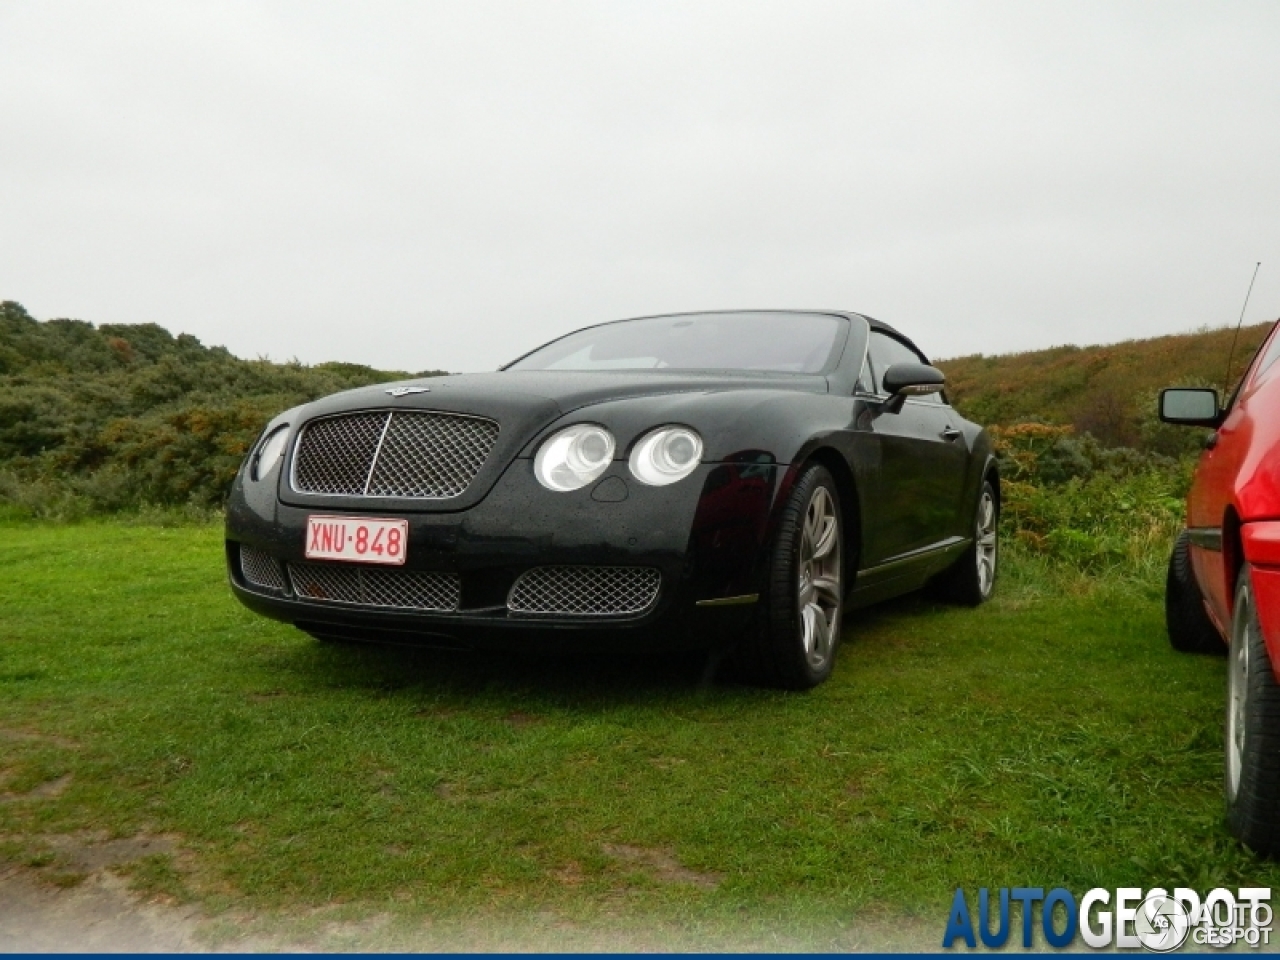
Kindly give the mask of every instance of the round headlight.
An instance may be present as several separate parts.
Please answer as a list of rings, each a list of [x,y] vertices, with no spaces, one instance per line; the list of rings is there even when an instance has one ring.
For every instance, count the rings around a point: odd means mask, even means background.
[[[252,469],[252,476],[254,480],[259,480],[268,474],[282,456],[288,439],[289,431],[288,426],[282,426],[270,434],[259,447]]]
[[[615,440],[608,430],[593,424],[578,424],[561,430],[544,442],[535,456],[534,469],[538,480],[545,488],[562,492],[578,489],[592,482],[606,470],[612,460],[615,449]]]
[[[673,483],[689,475],[701,462],[703,446],[700,436],[691,429],[683,427],[663,427],[652,431],[643,437],[634,448],[629,461],[630,470],[637,480],[647,485],[660,486]]]

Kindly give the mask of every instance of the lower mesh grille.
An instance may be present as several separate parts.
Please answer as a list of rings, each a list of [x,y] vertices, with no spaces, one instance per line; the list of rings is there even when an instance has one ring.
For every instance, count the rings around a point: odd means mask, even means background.
[[[548,566],[531,569],[522,574],[513,586],[508,597],[508,607],[511,612],[532,615],[592,616],[614,616],[641,613],[656,601],[661,581],[661,574],[657,569],[638,567],[563,566]]]
[[[656,602],[661,583],[661,573],[652,567],[546,566],[528,570],[518,578],[508,594],[507,606],[510,613],[537,616],[603,617],[633,615],[644,612]],[[461,579],[457,573],[412,571],[344,564],[290,563],[286,566],[294,594],[300,599],[377,608],[453,613],[460,609]],[[244,581],[251,587],[285,593],[287,586],[281,563],[258,549],[240,546],[240,567]]]
[[[442,612],[455,612],[459,607],[461,588],[458,574],[373,568],[345,565],[289,564],[289,572],[295,594],[300,598],[336,603],[385,608]]]
[[[285,583],[278,561],[258,549],[240,545],[240,565],[243,578],[249,585],[281,592],[285,591]]]

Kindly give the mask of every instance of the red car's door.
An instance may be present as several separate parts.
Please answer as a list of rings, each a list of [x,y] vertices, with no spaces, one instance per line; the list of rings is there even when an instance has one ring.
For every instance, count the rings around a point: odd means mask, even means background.
[[[1247,449],[1248,418],[1243,403],[1237,402],[1211,442],[1215,445],[1203,454],[1198,464],[1188,498],[1187,521],[1191,537],[1191,555],[1194,571],[1208,605],[1210,614],[1225,635],[1230,619],[1230,593],[1222,548],[1222,529],[1226,508],[1230,504],[1234,478]]]
[[[1192,546],[1191,555],[1196,577],[1206,598],[1210,613],[1225,634],[1231,618],[1230,610],[1234,584],[1230,583],[1222,545],[1223,524],[1229,507],[1240,508],[1233,502],[1242,465],[1257,455],[1255,443],[1260,421],[1268,423],[1277,419],[1275,391],[1267,386],[1270,363],[1280,343],[1279,325],[1255,356],[1225,420],[1210,440],[1210,445],[1199,461],[1189,495],[1187,513]],[[1271,436],[1275,431],[1263,429],[1264,435]]]

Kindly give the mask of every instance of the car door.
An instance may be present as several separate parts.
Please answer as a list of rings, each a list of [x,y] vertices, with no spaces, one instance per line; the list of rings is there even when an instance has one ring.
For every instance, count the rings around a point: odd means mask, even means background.
[[[1205,451],[1199,460],[1188,500],[1188,530],[1190,535],[1192,564],[1213,618],[1225,630],[1231,619],[1231,597],[1234,586],[1227,571],[1223,549],[1223,523],[1238,486],[1240,471],[1253,452],[1258,417],[1275,417],[1267,402],[1272,399],[1260,387],[1280,362],[1280,326],[1276,326],[1251,363],[1220,427],[1208,438]]]
[[[926,363],[926,359],[906,343],[880,330],[871,330],[868,351],[869,375],[874,391],[873,415],[868,426],[879,447],[879,462],[871,508],[864,513],[864,567],[889,562],[915,552],[926,550],[956,536],[967,534],[968,519],[961,517],[968,453],[958,416],[940,395],[907,398],[897,414],[887,409],[888,396],[883,386],[884,370],[896,363]]]

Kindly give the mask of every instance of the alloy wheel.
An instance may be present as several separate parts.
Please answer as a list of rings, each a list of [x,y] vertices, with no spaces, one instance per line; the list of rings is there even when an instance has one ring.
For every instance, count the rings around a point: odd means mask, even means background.
[[[799,608],[801,613],[804,651],[810,667],[816,669],[823,667],[832,656],[839,634],[842,589],[841,574],[841,535],[838,516],[832,495],[825,486],[817,486],[806,509],[801,538],[798,577]]]
[[[998,553],[997,527],[998,517],[994,497],[989,489],[983,491],[978,510],[975,535],[976,545],[976,560],[979,591],[983,598],[990,595],[995,581]]]
[[[1243,757],[1248,701],[1249,671],[1249,653],[1253,618],[1251,592],[1242,587],[1237,593],[1235,615],[1233,619],[1228,671],[1228,699],[1226,741],[1226,774],[1228,802],[1234,802],[1239,789]]]

